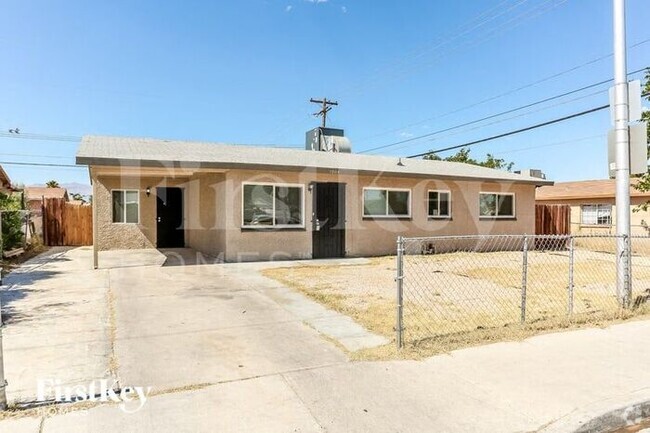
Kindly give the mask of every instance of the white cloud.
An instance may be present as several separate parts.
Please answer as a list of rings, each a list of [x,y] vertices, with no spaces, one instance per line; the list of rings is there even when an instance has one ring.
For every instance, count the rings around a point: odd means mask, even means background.
[[[290,12],[293,8],[293,6],[292,5],[288,5],[287,7],[286,5],[285,12]]]
[[[414,136],[414,134],[409,132],[404,131],[397,134],[402,138],[410,138]]]
[[[330,0],[305,0],[306,2],[318,4],[321,3],[325,3],[329,1]]]
[[[347,13],[347,7],[345,6],[341,6],[341,9],[342,13]]]

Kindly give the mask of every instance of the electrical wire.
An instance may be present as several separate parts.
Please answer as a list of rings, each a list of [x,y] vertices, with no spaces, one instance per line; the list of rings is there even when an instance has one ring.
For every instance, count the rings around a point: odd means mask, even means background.
[[[534,125],[516,130],[477,140],[462,144],[425,152],[413,155],[407,156],[407,158],[415,158],[424,156],[429,154],[438,153],[450,150],[453,150],[498,139],[547,126],[596,112],[609,108],[609,104],[587,110]]]
[[[70,168],[83,169],[87,169],[87,166],[68,164],[43,163],[29,163],[25,162],[7,161],[0,161],[0,165],[13,165],[22,166],[55,167]]]
[[[502,98],[538,85],[543,83],[565,75],[583,68],[612,57],[613,52],[593,59],[570,68],[524,85],[479,101],[450,111],[445,113],[420,120],[401,127],[395,128],[357,140],[357,143],[361,142],[416,126],[434,120],[440,119]],[[628,49],[633,49],[650,42],[650,37],[628,46]],[[629,74],[640,72],[640,70]],[[370,149],[363,152],[372,151]]]
[[[497,156],[531,150],[535,149],[551,147],[565,144],[582,142],[588,140],[601,139],[607,136],[607,134],[599,134],[595,135],[574,139],[540,145],[530,146],[499,151],[493,153],[494,156]]]
[[[488,123],[484,123],[470,128],[466,128],[450,133],[439,136],[436,136],[428,139],[428,141],[436,141],[463,134],[476,130],[481,129],[497,124],[510,121],[511,120],[524,117],[561,106],[573,103],[577,101],[586,99],[606,93],[607,89],[594,92],[568,100],[559,102],[548,106],[544,106],[540,108],[504,118],[495,120]],[[405,144],[392,149],[395,150],[410,147],[410,144]]]
[[[71,142],[77,143],[81,141],[81,137],[66,135],[47,134],[35,133],[26,133],[22,132],[18,133],[0,132],[0,138],[26,139],[48,141]]]
[[[446,128],[434,131],[429,133],[414,137],[410,137],[406,139],[362,151],[358,153],[366,153],[384,149],[406,143],[408,143],[430,137],[442,133],[458,129],[467,126],[475,124],[498,117],[548,102],[558,99],[611,82],[613,78],[595,83],[550,97],[527,104],[498,113]],[[648,68],[641,68],[627,74],[632,75],[641,72]]]

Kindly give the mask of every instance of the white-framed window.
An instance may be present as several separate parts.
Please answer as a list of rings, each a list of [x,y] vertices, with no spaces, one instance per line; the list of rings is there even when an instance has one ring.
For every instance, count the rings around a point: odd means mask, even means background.
[[[363,217],[397,217],[406,218],[410,217],[411,211],[411,191],[408,189],[382,188],[367,187],[363,189]]]
[[[112,191],[112,219],[113,223],[139,223],[139,190],[117,189]]]
[[[511,218],[515,217],[515,193],[505,193],[479,192],[479,217],[484,218]]]
[[[296,184],[254,183],[242,183],[242,227],[255,228],[304,228],[304,185]]]
[[[586,225],[599,225],[612,226],[612,208],[611,204],[589,204],[581,206],[581,224]]]
[[[451,195],[450,191],[444,190],[428,190],[428,216],[432,218],[451,218]]]

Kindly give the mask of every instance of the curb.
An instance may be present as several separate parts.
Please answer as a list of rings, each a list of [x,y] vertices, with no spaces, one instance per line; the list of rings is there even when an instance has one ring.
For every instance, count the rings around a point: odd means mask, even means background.
[[[603,400],[575,411],[539,430],[538,433],[604,433],[633,424],[644,418],[650,417],[650,388],[645,388],[629,395]]]

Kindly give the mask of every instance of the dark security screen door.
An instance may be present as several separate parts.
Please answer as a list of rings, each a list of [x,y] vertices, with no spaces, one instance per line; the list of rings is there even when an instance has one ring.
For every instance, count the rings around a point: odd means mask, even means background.
[[[159,187],[157,191],[157,248],[171,248],[184,247],[183,208],[183,192],[181,188],[173,187]]]
[[[312,258],[336,258],[345,256],[345,184],[341,183],[315,183],[313,191],[314,196],[313,217],[313,229],[312,233],[313,249]]]

